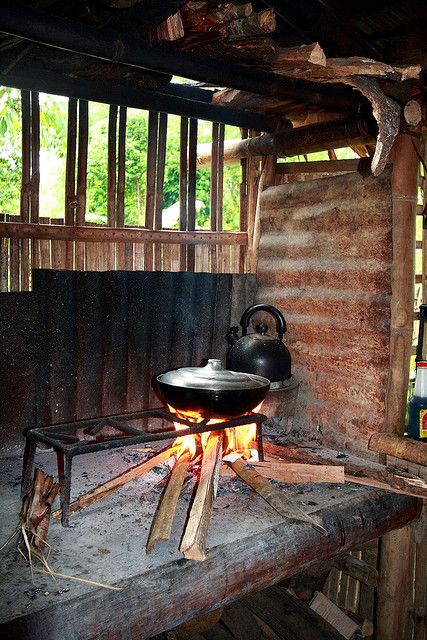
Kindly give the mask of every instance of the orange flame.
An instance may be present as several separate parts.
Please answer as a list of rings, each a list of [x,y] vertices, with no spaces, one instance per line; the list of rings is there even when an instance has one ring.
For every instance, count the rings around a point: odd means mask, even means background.
[[[256,422],[234,428],[225,428],[225,439],[223,449],[224,455],[233,452],[244,454],[249,457],[258,459],[258,453],[249,447],[251,442],[257,439],[257,427]],[[189,452],[193,459],[196,455],[198,445],[204,450],[211,432],[207,431],[200,434],[194,435],[180,436],[175,439],[174,446],[179,447],[177,455],[180,456],[185,452]],[[203,421],[203,417],[199,412],[191,411],[178,411],[168,404],[169,411],[197,424]],[[220,418],[213,418],[208,421],[207,425],[217,424],[226,421],[226,419]],[[187,428],[186,426],[174,421],[175,430],[179,431]],[[262,401],[252,412],[259,413],[263,404]]]

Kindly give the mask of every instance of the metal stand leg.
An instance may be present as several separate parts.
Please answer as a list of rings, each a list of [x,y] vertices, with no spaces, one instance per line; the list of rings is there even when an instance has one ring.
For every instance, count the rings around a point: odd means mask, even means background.
[[[258,453],[259,461],[264,461],[263,439],[262,427],[262,423],[258,421],[257,426],[257,433]]]
[[[63,527],[68,527],[69,525],[70,504],[71,482],[72,456],[64,455],[62,451],[57,451],[58,471],[58,475],[60,486],[60,504],[62,512],[61,522]]]
[[[21,484],[21,495],[22,497],[26,496],[32,481],[33,474],[34,470],[34,463],[36,447],[36,442],[31,438],[27,436],[26,439],[26,443],[24,452],[23,467],[22,479]]]

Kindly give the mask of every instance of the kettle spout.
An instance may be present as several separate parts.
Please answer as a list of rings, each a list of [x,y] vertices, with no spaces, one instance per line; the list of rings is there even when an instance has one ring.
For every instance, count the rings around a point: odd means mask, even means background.
[[[230,346],[232,346],[240,339],[239,337],[238,330],[239,332],[239,327],[235,326],[230,328],[226,336],[226,339]]]

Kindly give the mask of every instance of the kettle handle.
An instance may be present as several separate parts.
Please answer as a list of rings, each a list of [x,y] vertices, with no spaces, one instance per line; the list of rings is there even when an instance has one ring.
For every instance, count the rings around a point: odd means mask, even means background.
[[[249,324],[250,318],[257,312],[261,311],[265,311],[271,314],[275,318],[276,322],[276,331],[278,335],[278,339],[282,341],[283,336],[287,329],[286,324],[284,317],[280,311],[271,305],[267,304],[255,304],[250,307],[243,313],[240,324],[242,328],[242,336],[247,335],[247,331]]]

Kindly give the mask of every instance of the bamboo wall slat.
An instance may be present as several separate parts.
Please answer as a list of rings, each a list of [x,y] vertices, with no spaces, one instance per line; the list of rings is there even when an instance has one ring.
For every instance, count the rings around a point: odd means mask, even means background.
[[[197,161],[197,148],[198,126],[197,120],[192,118],[189,122],[188,160],[188,185],[187,208],[187,230],[192,232],[195,228],[196,214],[196,201]],[[190,245],[187,249],[187,271],[195,271],[195,247]]]
[[[38,92],[21,91],[22,142],[22,171],[20,209],[19,214],[1,213],[0,223],[12,223],[0,239],[0,291],[22,291],[32,289],[31,275],[32,269],[101,270],[146,270],[242,273],[246,270],[247,242],[222,232],[223,154],[225,127],[216,123],[212,124],[213,169],[211,173],[210,218],[210,231],[218,234],[218,241],[201,236],[200,244],[187,237],[171,243],[169,229],[163,229],[162,211],[167,142],[168,114],[150,112],[149,117],[145,214],[144,225],[135,228],[153,230],[166,235],[146,242],[142,239],[117,242],[113,237],[88,238],[77,233],[83,226],[131,231],[125,225],[126,143],[127,107],[110,106],[108,124],[107,198],[106,205],[107,225],[86,222],[88,153],[89,135],[89,105],[87,101],[70,98],[68,104],[67,145],[64,191],[64,218],[51,218],[39,211],[40,177],[40,106]],[[180,189],[179,212],[179,231],[196,232],[197,136],[198,120],[181,117],[179,181]],[[248,160],[244,160],[242,166],[240,229],[246,234],[248,205],[256,200],[254,178],[257,170],[247,171]],[[52,234],[34,237],[30,224],[52,226]],[[60,227],[76,227],[75,232],[62,235],[54,231]],[[230,241],[238,244],[225,244]]]

